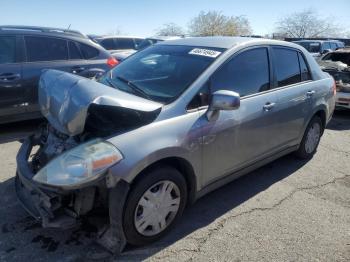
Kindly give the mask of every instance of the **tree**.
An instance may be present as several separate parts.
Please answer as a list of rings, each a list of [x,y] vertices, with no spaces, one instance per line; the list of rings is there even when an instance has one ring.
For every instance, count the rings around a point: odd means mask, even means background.
[[[179,26],[174,23],[166,23],[168,24],[164,24],[161,28],[160,27],[157,31],[156,35],[161,36],[182,36],[185,34],[183,28]]]
[[[215,11],[209,11],[207,12],[201,11],[198,16],[194,17],[189,24],[189,33],[194,36],[213,36],[220,35],[225,36],[248,35],[252,33],[252,31],[248,19],[242,16],[224,16],[221,12]]]
[[[307,9],[301,12],[297,12],[290,14],[290,15],[280,19],[277,23],[277,32],[285,37],[304,38],[330,37],[334,37],[343,35],[343,29],[336,25],[333,18],[327,17],[323,18],[318,15],[318,13],[311,9]]]

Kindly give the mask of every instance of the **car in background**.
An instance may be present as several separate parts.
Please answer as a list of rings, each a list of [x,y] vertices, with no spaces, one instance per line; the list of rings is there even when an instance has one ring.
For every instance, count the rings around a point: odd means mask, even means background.
[[[168,40],[174,40],[182,38],[184,38],[185,37],[177,36],[157,36],[153,37],[150,37],[146,38],[139,44],[138,49],[139,50],[141,50],[149,46],[156,44],[156,43]]]
[[[111,35],[105,36],[97,36],[89,35],[90,38],[97,43],[107,50],[112,54],[122,52],[130,52],[134,51],[134,52],[138,49],[138,45],[142,42],[144,38],[140,37],[126,36],[115,36]]]
[[[309,52],[317,59],[321,57],[323,55],[329,52],[337,50],[339,48],[338,45],[340,41],[337,42],[333,40],[301,40],[297,41],[292,42],[302,46]]]
[[[128,243],[134,245],[145,245],[155,241],[166,234],[180,218],[186,206],[213,190],[282,156],[294,152],[299,158],[310,159],[315,153],[325,127],[330,120],[334,109],[335,94],[333,78],[322,71],[313,58],[305,49],[295,44],[281,41],[241,37],[196,37],[162,42],[139,51],[104,75],[96,82],[75,75],[49,70],[42,75],[39,91],[41,109],[50,124],[39,134],[28,138],[23,142],[17,156],[16,192],[19,200],[30,214],[42,222],[42,227],[70,228],[74,226],[92,210],[100,207],[109,210],[109,222],[103,231],[101,243],[110,250],[119,251]],[[68,93],[74,84],[75,89]]]
[[[322,70],[332,75],[335,80],[337,92],[336,97],[336,108],[343,108],[350,109],[350,48],[344,48],[327,54],[321,58],[318,62]]]
[[[104,73],[117,64],[117,61],[105,50],[100,46],[92,41],[84,35],[77,31],[55,28],[20,26],[0,26],[0,123],[4,123],[37,118],[42,117],[38,105],[38,83],[40,75],[44,69],[55,69],[72,73],[91,78]]]
[[[173,40],[182,38],[184,37],[174,36],[155,36],[157,37],[152,37],[146,38],[141,41],[137,47],[138,50],[127,50],[123,52],[118,52],[111,54],[120,62],[121,62],[131,55],[138,51],[160,42],[169,40]]]

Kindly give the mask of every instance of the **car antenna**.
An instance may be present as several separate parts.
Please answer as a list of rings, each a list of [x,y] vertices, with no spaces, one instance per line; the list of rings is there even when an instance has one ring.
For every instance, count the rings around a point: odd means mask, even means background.
[[[67,29],[68,31],[70,29],[71,25],[70,23]]]

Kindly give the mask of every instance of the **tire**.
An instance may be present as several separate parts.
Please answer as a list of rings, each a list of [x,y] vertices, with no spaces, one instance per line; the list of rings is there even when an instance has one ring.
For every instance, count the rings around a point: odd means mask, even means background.
[[[295,153],[296,156],[301,159],[311,159],[316,152],[317,150],[318,145],[324,129],[323,124],[319,116],[314,116],[309,123],[306,129],[302,140],[297,151]],[[317,134],[317,137],[314,136]]]
[[[186,205],[187,199],[187,188],[186,181],[181,173],[175,168],[168,166],[159,166],[141,175],[141,179],[137,180],[132,187],[125,204],[123,220],[123,227],[125,236],[128,243],[137,246],[149,244],[164,236],[174,225],[181,216]],[[157,221],[156,226],[152,225],[146,225],[146,222],[142,223],[145,218],[152,222]],[[165,222],[166,228],[161,228],[164,223],[159,222],[159,217],[163,217],[162,222]],[[167,197],[158,197],[162,194],[167,195]],[[169,208],[178,210],[176,211],[169,211]],[[177,203],[169,205],[168,204],[176,201]],[[141,204],[138,201],[146,201]],[[168,191],[167,188],[173,188]],[[168,215],[164,215],[168,212]],[[156,230],[162,230],[159,232]],[[150,219],[149,217],[155,218]]]

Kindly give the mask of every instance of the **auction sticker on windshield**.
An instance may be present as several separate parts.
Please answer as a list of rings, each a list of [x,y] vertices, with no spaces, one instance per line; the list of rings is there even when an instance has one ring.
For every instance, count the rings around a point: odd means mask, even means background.
[[[192,49],[189,53],[189,54],[196,55],[205,56],[215,58],[221,54],[221,52],[213,50],[205,49],[196,48]]]

